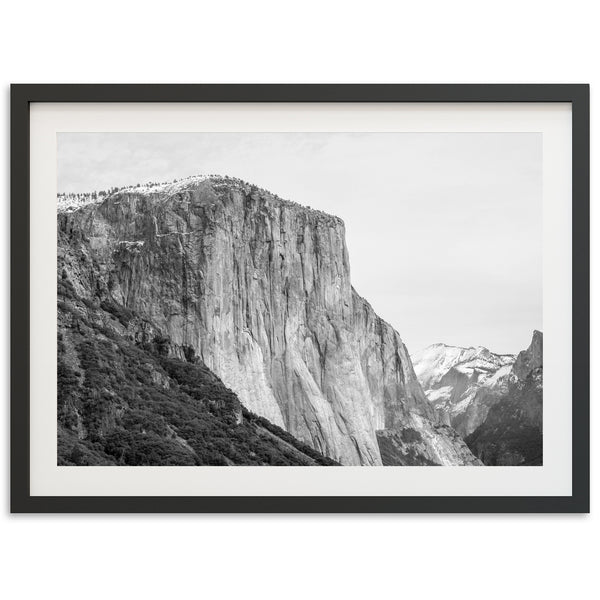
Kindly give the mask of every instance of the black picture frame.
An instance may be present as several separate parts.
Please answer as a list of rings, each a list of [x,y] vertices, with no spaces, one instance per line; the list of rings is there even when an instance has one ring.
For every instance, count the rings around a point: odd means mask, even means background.
[[[589,85],[583,84],[370,85],[275,85],[73,84],[16,84],[11,87],[11,451],[10,501],[11,512],[102,513],[216,512],[249,513],[388,513],[407,512],[480,513],[484,512],[521,513],[589,513]],[[346,497],[176,497],[172,496],[44,497],[30,495],[30,313],[30,233],[29,229],[30,199],[29,184],[30,104],[36,102],[153,102],[183,103],[188,102],[285,102],[454,103],[549,103],[570,103],[572,107],[572,342],[573,346],[572,383],[572,496],[440,497]]]

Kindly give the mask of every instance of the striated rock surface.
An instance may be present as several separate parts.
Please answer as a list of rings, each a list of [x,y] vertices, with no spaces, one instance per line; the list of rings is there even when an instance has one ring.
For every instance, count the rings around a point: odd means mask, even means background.
[[[512,368],[506,393],[490,410],[485,420],[466,440],[469,447],[486,465],[543,465],[543,337],[541,332],[534,331],[532,341],[528,349],[520,352]]]
[[[486,418],[489,410],[507,391],[511,372],[516,356],[508,354],[504,355],[495,354],[482,346],[465,348],[440,344],[435,344],[412,356],[415,371],[428,399],[446,422],[450,425],[464,438],[474,431]]]
[[[235,178],[198,177],[167,185],[121,189],[100,202],[59,211],[59,249],[65,274],[80,297],[132,310],[166,335],[175,353],[189,349],[236,394],[248,409],[280,426],[325,455],[344,464],[382,465],[377,432],[419,426],[424,432],[421,453],[435,464],[471,464],[474,457],[452,451],[455,439],[440,424],[435,410],[422,391],[407,351],[398,333],[375,314],[369,304],[352,289],[343,221],[336,217],[297,205]]]
[[[453,428],[445,424],[422,418],[417,414],[413,413],[403,426],[377,432],[383,465],[409,466],[460,465],[481,466],[482,462],[473,454],[465,442]]]

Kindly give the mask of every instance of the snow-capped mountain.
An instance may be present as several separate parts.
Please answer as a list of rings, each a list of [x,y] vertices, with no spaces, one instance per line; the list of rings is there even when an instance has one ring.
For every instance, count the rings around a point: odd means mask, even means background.
[[[478,427],[485,419],[489,410],[506,391],[516,357],[510,354],[494,354],[483,346],[465,348],[441,344],[435,344],[412,356],[415,371],[428,399],[446,420],[461,436],[466,437]]]

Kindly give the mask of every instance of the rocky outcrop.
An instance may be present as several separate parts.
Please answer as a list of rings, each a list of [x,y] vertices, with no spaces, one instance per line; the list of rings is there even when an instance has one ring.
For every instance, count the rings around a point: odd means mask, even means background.
[[[543,337],[541,332],[534,331],[532,341],[528,349],[519,353],[511,371],[507,392],[500,399],[490,410],[485,420],[466,440],[469,447],[486,465],[543,465]]]
[[[382,465],[376,431],[395,430],[420,419],[432,433],[425,443],[432,461],[438,464],[463,464],[456,453],[435,450],[454,444],[443,429],[434,429],[439,420],[423,392],[399,334],[375,314],[370,305],[353,290],[342,219],[292,203],[239,180],[212,177],[188,179],[174,184],[121,190],[94,204],[69,209],[59,213],[59,252],[63,252],[65,275],[82,297],[115,305],[134,312],[165,333],[174,349],[188,348],[237,395],[248,409],[280,426],[325,455],[346,464]]]
[[[508,354],[501,355],[493,353],[481,346],[465,348],[441,344],[435,344],[412,356],[415,371],[428,399],[446,422],[451,425],[464,439],[470,434],[485,420],[490,409],[508,390],[509,377],[516,356]]]
[[[543,335],[540,331],[534,330],[532,340],[529,347],[525,350],[520,352],[517,357],[513,367],[512,372],[518,381],[524,381],[531,375],[539,372],[543,367]],[[540,382],[541,385],[541,377]]]
[[[445,424],[425,419],[414,413],[404,426],[399,425],[395,428],[377,432],[383,465],[402,466],[462,465],[479,466],[483,464],[471,451],[465,442],[453,428]]]

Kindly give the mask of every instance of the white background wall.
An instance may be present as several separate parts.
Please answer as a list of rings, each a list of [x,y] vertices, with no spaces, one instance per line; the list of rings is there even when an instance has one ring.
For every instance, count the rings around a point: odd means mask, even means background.
[[[8,444],[6,440],[0,465],[6,489],[0,519],[0,591],[7,598],[350,598],[405,597],[438,598],[591,598],[598,590],[597,558],[600,520],[592,479],[592,516],[8,516]],[[588,82],[592,84],[592,158],[597,130],[594,116],[598,113],[600,78],[598,69],[597,12],[593,2],[476,1],[368,2],[341,1],[254,2],[130,2],[107,0],[100,3],[28,1],[3,6],[0,52],[3,152],[0,170],[6,199],[9,193],[9,82],[469,82]],[[4,393],[8,397],[8,293],[1,295],[0,339],[4,340],[0,365]],[[8,202],[2,207],[3,224],[1,274],[8,287]],[[598,323],[593,317],[592,370],[596,363]],[[598,235],[598,209],[592,209],[593,235]],[[8,439],[8,408],[4,408],[2,430]],[[592,243],[593,268],[598,266],[598,243]],[[598,431],[597,411],[592,409],[592,432]],[[592,443],[592,464],[597,465],[598,444]],[[597,382],[592,380],[592,404],[597,394]],[[597,296],[597,279],[592,279],[593,301]]]

